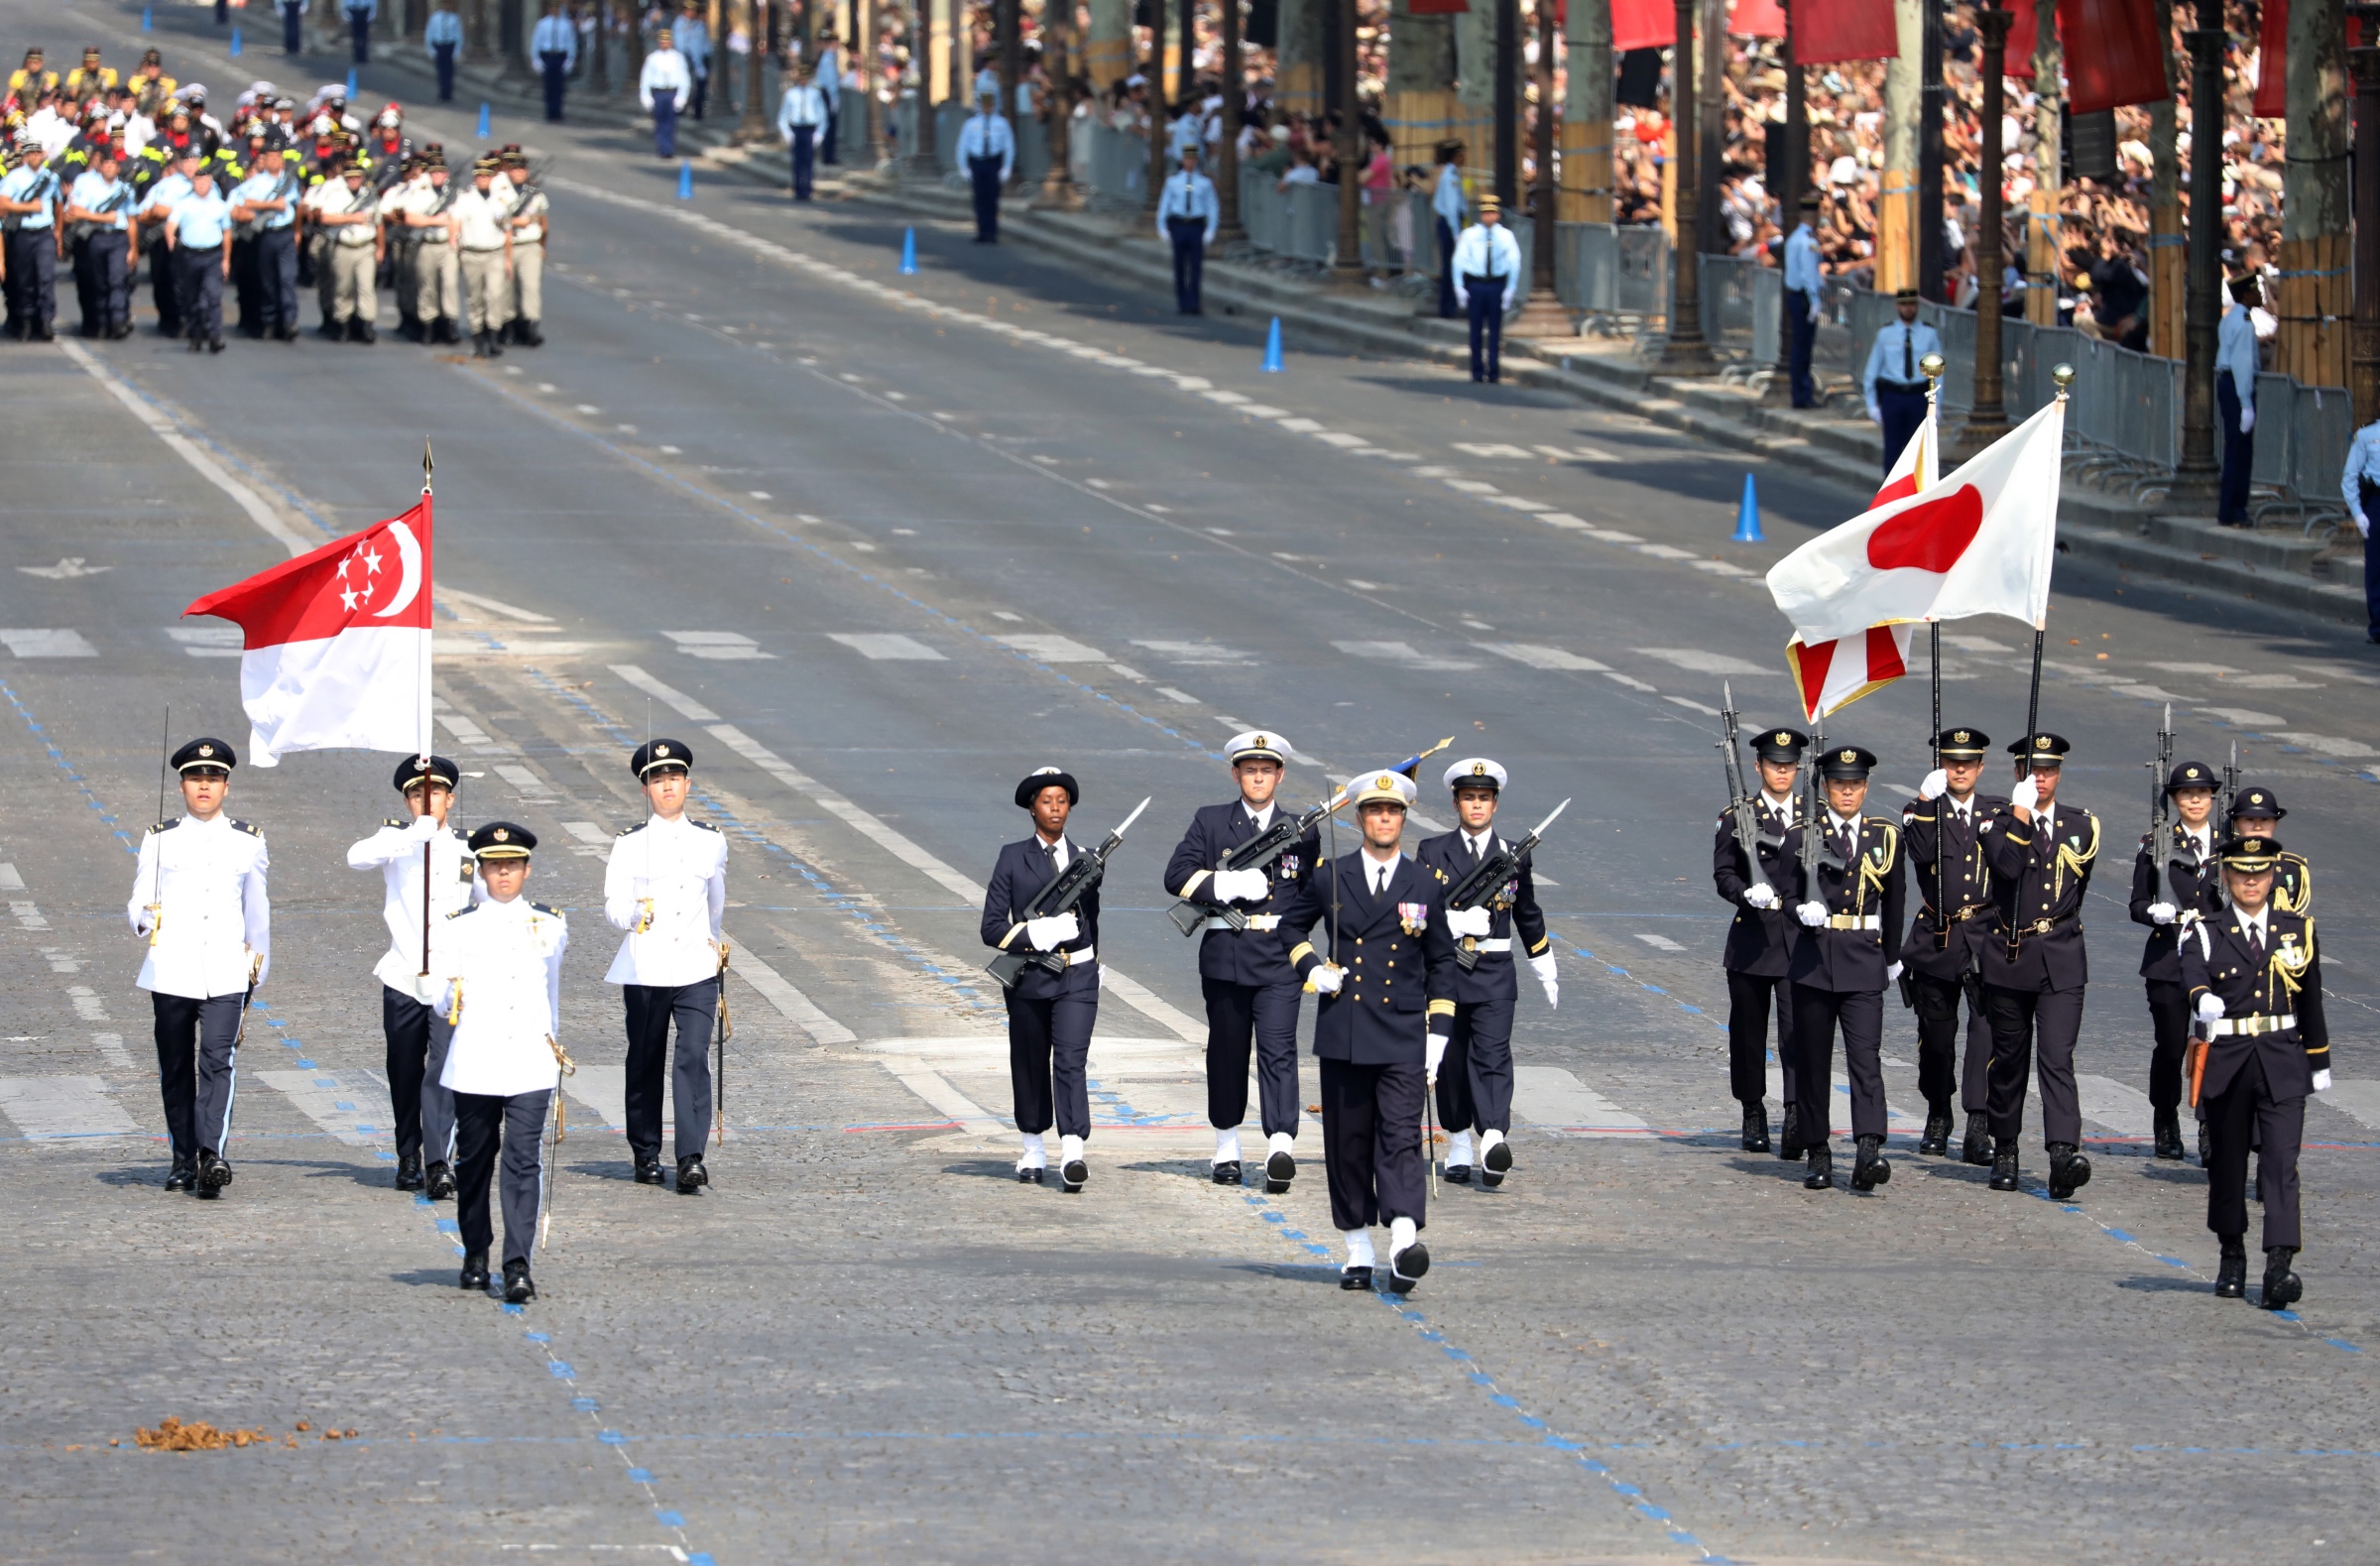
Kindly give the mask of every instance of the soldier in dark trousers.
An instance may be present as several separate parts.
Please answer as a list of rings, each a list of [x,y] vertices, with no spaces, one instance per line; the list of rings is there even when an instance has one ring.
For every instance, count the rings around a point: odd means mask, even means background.
[[[1073,775],[1045,766],[1018,783],[1013,798],[1033,819],[1034,835],[1003,846],[987,890],[980,930],[985,944],[1001,951],[1057,953],[1066,961],[1063,973],[1028,963],[1006,992],[1014,1118],[1022,1143],[1015,1171],[1019,1182],[1041,1184],[1046,1163],[1044,1137],[1054,1121],[1060,1134],[1060,1175],[1065,1192],[1080,1192],[1087,1179],[1087,1141],[1091,1131],[1086,1062],[1096,1018],[1100,985],[1097,952],[1099,890],[1092,886],[1068,912],[1029,917],[1025,909],[1084,850],[1068,838],[1064,829],[1081,791]]]
[[[1751,886],[1749,863],[1735,836],[1731,813],[1722,813],[1714,841],[1714,882],[1720,898],[1735,907],[1722,957],[1729,1001],[1728,1027],[1730,1090],[1742,1109],[1741,1148],[1752,1153],[1771,1150],[1765,1100],[1768,1026],[1773,1002],[1776,1019],[1776,1054],[1782,1077],[1783,1158],[1796,1161],[1803,1155],[1791,985],[1786,977],[1794,926],[1780,894],[1790,870],[1781,856],[1786,834],[1798,817],[1796,779],[1807,736],[1789,728],[1768,729],[1750,742],[1762,787],[1754,803],[1764,888]]]
[[[2158,1158],[2179,1159],[2187,1156],[2180,1126],[2184,1060],[2190,1025],[2190,1001],[2182,979],[2179,938],[2188,923],[2209,910],[2205,900],[2220,893],[2211,875],[2214,829],[2211,817],[2216,776],[2207,764],[2188,760],[2172,767],[2165,784],[2177,818],[2166,828],[2171,838],[2167,879],[2161,887],[2158,874],[2159,844],[2144,836],[2133,870],[2130,903],[2131,920],[2150,928],[2138,973],[2143,977],[2155,1040],[2148,1084],[2154,1119],[2154,1152]]]
[[[1356,1291],[1370,1287],[1375,1264],[1369,1227],[1384,1219],[1389,1224],[1388,1288],[1407,1293],[1427,1270],[1431,1261],[1417,1234],[1426,1221],[1427,1164],[1433,1154],[1423,1146],[1425,1100],[1448,1046],[1454,1013],[1455,938],[1445,918],[1445,879],[1402,853],[1402,833],[1416,786],[1404,775],[1385,771],[1361,777],[1353,795],[1363,841],[1303,887],[1283,920],[1280,938],[1302,979],[1321,996],[1315,1031],[1332,1219],[1348,1246],[1341,1286]]]
[[[1789,964],[1799,1058],[1800,1132],[1808,1147],[1807,1189],[1834,1188],[1831,1144],[1834,1038],[1841,1027],[1856,1150],[1851,1186],[1864,1193],[1890,1180],[1890,1164],[1880,1153],[1888,1126],[1881,1062],[1882,994],[1899,976],[1904,910],[1903,844],[1898,823],[1862,813],[1876,757],[1858,746],[1831,747],[1818,761],[1828,804],[1818,819],[1799,822],[1789,832],[1780,858],[1787,860],[1798,935]],[[1814,879],[1805,877],[1799,857],[1804,836],[1812,830],[1822,834]]]
[[[1167,865],[1164,885],[1174,896],[1209,909],[1200,948],[1199,970],[1209,1028],[1206,1059],[1210,1120],[1217,1134],[1211,1175],[1216,1184],[1241,1185],[1243,1178],[1240,1131],[1247,1109],[1250,1046],[1253,1041],[1261,1126],[1267,1139],[1266,1189],[1285,1191],[1295,1174],[1294,1143],[1300,1112],[1296,1049],[1300,983],[1274,936],[1285,910],[1312,877],[1320,849],[1319,829],[1310,827],[1267,865],[1221,869],[1224,855],[1270,831],[1282,806],[1274,799],[1291,747],[1274,732],[1249,732],[1232,737],[1225,750],[1241,794],[1234,802],[1200,807]],[[1242,929],[1227,910],[1246,919]]]
[[[2306,1095],[2330,1087],[2328,1043],[2313,919],[2278,907],[2272,891],[2283,846],[2270,837],[2235,836],[2216,847],[2229,905],[2219,914],[2193,922],[2180,941],[2184,981],[2207,1051],[2198,1088],[2210,1139],[2208,1225],[2221,1245],[2216,1296],[2244,1297],[2245,1173],[2252,1144],[2258,1149],[2265,1260],[2261,1304],[2277,1311],[2303,1296],[2292,1263],[2302,1247],[2299,1168]]]
[[[1990,1164],[1986,1087],[1991,1038],[1981,993],[1980,947],[2000,935],[1997,905],[1990,897],[1991,878],[1981,848],[1979,826],[2007,801],[1975,791],[1991,740],[1972,728],[1954,728],[1937,735],[1938,766],[1902,813],[1907,852],[1921,904],[1901,948],[1906,996],[1916,1010],[1920,1032],[1919,1079],[1929,1114],[1918,1151],[1932,1157],[1947,1154],[1955,1093],[1967,1116],[1963,1160],[1977,1165]],[[1963,997],[1967,1007],[1964,1070],[1959,1059],[1959,1012]]]
[[[1981,826],[2003,934],[1983,947],[1982,969],[1993,1043],[1987,1096],[1994,1145],[1991,1187],[2005,1192],[2019,1189],[2019,1153],[2026,1089],[2039,1051],[2039,1084],[2053,1199],[2065,1200],[2090,1179],[2090,1163],[2080,1151],[2081,1118],[2074,1064],[2087,982],[2086,942],[2081,914],[2100,843],[2100,823],[2084,808],[2057,805],[2056,795],[2069,741],[2053,733],[2036,733],[2011,744],[2019,778],[2008,802]]]
[[[1486,1188],[1499,1187],[1513,1163],[1509,1144],[1513,1075],[1511,1036],[1518,990],[1515,942],[1544,991],[1550,1009],[1559,1006],[1557,967],[1535,892],[1530,856],[1523,854],[1509,877],[1475,908],[1448,911],[1448,924],[1461,949],[1478,953],[1478,965],[1467,971],[1455,964],[1455,1009],[1436,1088],[1438,1118],[1449,1138],[1446,1178],[1465,1185],[1473,1178],[1476,1132],[1479,1180]],[[1455,831],[1422,841],[1416,855],[1423,867],[1439,872],[1450,891],[1504,848],[1492,828],[1507,769],[1488,758],[1469,758],[1449,766],[1444,776],[1461,825]]]

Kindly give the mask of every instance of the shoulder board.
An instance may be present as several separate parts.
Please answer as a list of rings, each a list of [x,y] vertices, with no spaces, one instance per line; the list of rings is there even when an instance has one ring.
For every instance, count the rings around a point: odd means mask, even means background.
[[[559,918],[564,917],[560,910],[549,905],[532,902],[529,905],[535,911],[552,917]]]
[[[639,822],[634,825],[620,830],[615,836],[625,837],[643,829],[649,823],[645,822]]]
[[[482,904],[475,903],[455,910],[445,916],[449,919],[459,918],[476,911]]]
[[[171,830],[181,824],[181,817],[151,824],[147,830],[151,834]]]
[[[229,823],[234,829],[262,839],[262,829],[253,824],[234,819]]]
[[[393,818],[389,818],[384,821],[384,827],[404,829],[410,826],[410,821]]]
[[[716,833],[720,830],[715,824],[706,821],[694,820],[688,820],[687,824],[699,829]]]

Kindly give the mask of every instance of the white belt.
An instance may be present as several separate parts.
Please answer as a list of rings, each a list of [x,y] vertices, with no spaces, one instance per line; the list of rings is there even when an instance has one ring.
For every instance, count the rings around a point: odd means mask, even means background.
[[[1248,929],[1268,932],[1278,929],[1281,919],[1279,914],[1246,914]],[[1209,931],[1229,931],[1235,927],[1225,918],[1218,915],[1208,917],[1204,928]]]
[[[2210,1024],[2209,1036],[2255,1035],[2295,1028],[2298,1021],[2293,1013],[2217,1020]]]
[[[1088,946],[1079,950],[1068,952],[1064,954],[1070,967],[1079,965],[1095,960],[1096,946]]]
[[[1845,914],[1832,914],[1824,927],[1841,930],[1880,931],[1881,927],[1881,916],[1874,914],[1861,915]]]
[[[1467,949],[1482,953],[1509,953],[1511,946],[1511,937],[1488,937],[1466,940]]]

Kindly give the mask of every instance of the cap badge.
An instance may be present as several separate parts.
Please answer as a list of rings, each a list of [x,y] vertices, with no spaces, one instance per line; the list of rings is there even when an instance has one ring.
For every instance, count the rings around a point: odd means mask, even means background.
[[[2051,740],[2046,736],[2037,736],[2034,743],[2035,750],[2046,751],[2051,748]]]
[[[509,833],[507,829],[500,827],[491,832],[492,840],[499,842],[509,841]]]
[[[1847,764],[1855,762],[1856,756],[1855,749],[1845,748],[1838,754],[1841,762]]]
[[[1375,781],[1375,787],[1385,789],[1392,789],[1394,785],[1392,778],[1388,775],[1382,774]]]
[[[1487,765],[1483,762],[1475,762],[1471,770],[1473,776],[1478,777],[1487,775]]]
[[[1257,734],[1252,737],[1252,749],[1270,749],[1269,742],[1263,734]]]
[[[655,746],[654,756],[664,758],[669,755],[669,748],[665,742]]]
[[[203,758],[210,758],[214,753],[212,745],[201,745],[198,750],[198,755]]]

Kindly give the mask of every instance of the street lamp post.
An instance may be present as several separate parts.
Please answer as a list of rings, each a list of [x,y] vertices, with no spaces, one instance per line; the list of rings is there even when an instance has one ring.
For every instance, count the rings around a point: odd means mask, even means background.
[[[2221,67],[2226,36],[2221,0],[2200,0],[2199,26],[2185,35],[2192,55],[2192,119],[2191,199],[2188,228],[2182,450],[2169,500],[2212,500],[2219,475],[2214,426],[2214,365],[2221,301],[2220,250],[2221,245],[2223,89]]]
[[[2004,69],[2006,41],[2015,17],[1995,2],[1976,10],[1976,20],[1982,35],[1982,102],[1980,116],[1980,215],[1976,244],[1976,335],[1971,408],[1955,454],[1961,459],[1970,456],[2008,431],[2004,409],[2001,297],[2004,266],[2003,160]]]
[[[1332,281],[1345,285],[1360,284],[1365,274],[1361,245],[1361,207],[1365,154],[1358,79],[1357,0],[1333,0],[1339,15],[1337,46],[1341,85],[1339,155],[1339,225]]]
[[[1693,376],[1715,374],[1718,365],[1703,334],[1699,304],[1698,119],[1694,65],[1695,0],[1676,0],[1670,119],[1674,138],[1674,221],[1676,237],[1672,247],[1672,277],[1667,337],[1656,371],[1667,376]]]
[[[1531,281],[1521,312],[1508,328],[1515,336],[1571,336],[1575,328],[1558,296],[1553,60],[1556,50],[1555,6],[1548,0],[1537,0],[1538,54],[1533,75],[1537,98],[1533,140],[1535,175],[1532,184],[1533,231]]]

